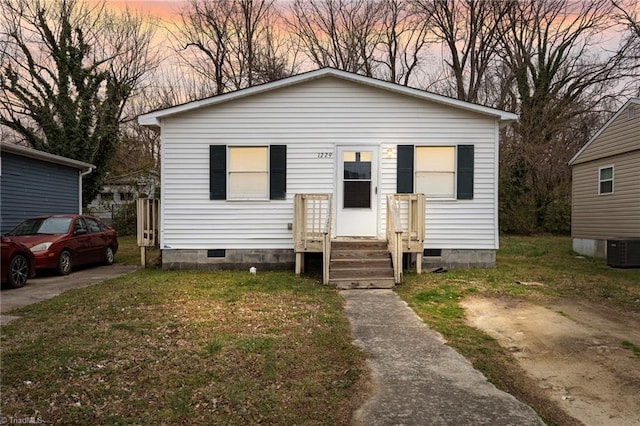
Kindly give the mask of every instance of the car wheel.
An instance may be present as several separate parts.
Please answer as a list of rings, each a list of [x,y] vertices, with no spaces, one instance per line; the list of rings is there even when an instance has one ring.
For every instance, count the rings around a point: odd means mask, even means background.
[[[60,275],[67,275],[71,272],[72,268],[72,258],[70,252],[66,250],[63,250],[58,260],[58,265],[57,270]]]
[[[29,276],[29,272],[30,268],[27,258],[22,254],[18,254],[10,260],[8,283],[11,288],[18,288],[23,287],[26,283]]]
[[[105,250],[105,264],[108,265],[112,265],[114,262],[114,254],[113,247],[109,246],[107,246]]]

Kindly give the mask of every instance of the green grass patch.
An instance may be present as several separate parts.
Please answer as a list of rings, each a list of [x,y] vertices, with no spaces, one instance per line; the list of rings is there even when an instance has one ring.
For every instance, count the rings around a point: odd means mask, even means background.
[[[128,265],[141,265],[141,254],[140,247],[137,246],[137,236],[118,236],[119,247],[115,257],[116,264],[117,263]],[[146,261],[147,259],[147,265],[152,265],[154,261],[160,254],[160,250],[156,247],[147,248]]]
[[[636,345],[631,342],[625,340],[621,343],[622,347],[631,351],[636,357],[640,358],[640,347]]]
[[[17,312],[22,318],[2,327],[2,415],[17,418],[36,415],[53,424],[300,424],[349,424],[354,410],[363,402],[364,386],[368,380],[363,355],[352,345],[350,330],[337,292],[315,280],[297,277],[291,272],[264,272],[252,277],[247,272],[209,271],[166,271],[147,269],[97,285],[68,292],[44,302],[22,308]]]

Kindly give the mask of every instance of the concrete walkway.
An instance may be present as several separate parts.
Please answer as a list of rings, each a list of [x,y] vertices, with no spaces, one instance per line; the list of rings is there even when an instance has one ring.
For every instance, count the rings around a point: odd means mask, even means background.
[[[533,410],[510,395],[497,389],[463,357],[444,343],[442,336],[428,328],[416,314],[391,290],[347,290],[339,292],[346,302],[346,313],[352,327],[356,344],[368,355],[368,362],[373,374],[375,395],[356,412],[356,423],[368,426],[389,425],[539,425],[544,424]]]

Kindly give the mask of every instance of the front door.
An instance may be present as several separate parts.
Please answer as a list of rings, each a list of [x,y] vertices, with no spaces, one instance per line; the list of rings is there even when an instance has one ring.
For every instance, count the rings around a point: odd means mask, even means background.
[[[376,237],[378,225],[378,201],[377,197],[378,189],[378,146],[343,146],[338,148],[338,174],[336,232],[337,236],[353,236]]]

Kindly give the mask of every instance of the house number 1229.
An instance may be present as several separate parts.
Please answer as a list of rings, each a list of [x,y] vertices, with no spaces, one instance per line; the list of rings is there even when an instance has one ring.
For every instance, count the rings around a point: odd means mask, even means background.
[[[332,158],[333,153],[331,152],[320,152],[317,154],[317,158],[321,159]]]

